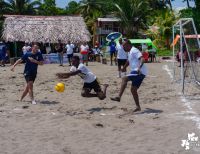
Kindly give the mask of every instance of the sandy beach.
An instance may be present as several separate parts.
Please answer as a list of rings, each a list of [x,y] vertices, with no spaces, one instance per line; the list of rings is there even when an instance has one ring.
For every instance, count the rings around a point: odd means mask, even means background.
[[[107,82],[109,85],[106,99],[102,101],[97,98],[85,98],[81,97],[82,82],[81,78],[77,76],[64,80],[57,80],[55,73],[67,71],[71,68],[67,65],[60,67],[55,64],[50,64],[39,67],[37,79],[34,85],[34,93],[38,105],[32,105],[28,96],[23,102],[16,101],[20,98],[25,82],[22,72],[24,68],[23,64],[17,66],[15,72],[11,72],[8,65],[4,68],[0,67],[0,154],[200,154],[200,147],[190,149],[186,151],[181,145],[181,141],[187,139],[189,133],[193,132],[200,137],[200,108],[199,99],[196,99],[188,101],[182,98],[178,84],[174,84],[165,68],[169,68],[169,62],[153,63],[148,63],[149,75],[145,79],[139,90],[139,94],[142,111],[134,114],[131,111],[136,107],[130,91],[130,82],[122,98],[121,102],[114,102],[110,100],[110,96],[116,96],[120,87],[121,79],[117,77],[118,74],[116,66],[105,65],[95,62],[91,62],[89,67],[97,76],[102,84]],[[62,93],[55,92],[54,87],[59,82],[64,82],[66,86],[66,90]]]

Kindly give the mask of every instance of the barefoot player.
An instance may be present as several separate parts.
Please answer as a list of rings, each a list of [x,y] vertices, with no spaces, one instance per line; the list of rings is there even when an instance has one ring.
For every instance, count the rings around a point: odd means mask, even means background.
[[[122,78],[121,88],[119,93],[117,97],[111,98],[111,100],[116,101],[120,101],[124,91],[127,85],[128,81],[132,81],[131,92],[133,96],[136,106],[136,110],[135,108],[134,112],[141,111],[141,108],[139,103],[139,99],[137,91],[139,88],[143,80],[147,74],[147,69],[145,65],[144,64],[144,60],[141,53],[137,48],[133,47],[130,41],[129,40],[125,40],[125,42],[123,45],[125,51],[128,52],[129,52],[128,59],[127,63],[124,65],[123,69],[124,71],[129,64],[131,71],[131,73],[130,74]]]
[[[84,97],[97,97],[101,100],[105,99],[106,97],[106,92],[108,85],[106,84],[104,85],[103,92],[96,77],[84,64],[80,63],[80,59],[79,56],[73,56],[72,61],[72,65],[73,65],[70,70],[70,72],[66,73],[57,73],[56,75],[60,78],[68,78],[75,75],[78,75],[83,79],[84,83],[83,88],[81,94]],[[96,93],[91,93],[92,88],[95,92]]]
[[[35,80],[37,75],[37,71],[38,65],[43,65],[43,59],[42,54],[37,50],[39,49],[37,45],[34,45],[31,52],[27,52],[21,59],[17,60],[15,64],[12,66],[11,71],[14,71],[15,67],[16,66],[22,62],[24,61],[25,63],[24,75],[26,82],[27,83],[22,95],[20,99],[21,102],[25,96],[29,93],[30,99],[31,97],[32,104],[36,104],[36,101],[34,100],[33,89],[33,84]]]

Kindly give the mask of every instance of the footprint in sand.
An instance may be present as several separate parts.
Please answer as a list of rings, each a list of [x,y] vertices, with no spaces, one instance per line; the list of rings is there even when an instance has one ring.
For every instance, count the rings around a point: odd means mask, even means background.
[[[28,109],[30,107],[28,106],[22,106],[23,109]]]
[[[135,121],[131,119],[129,119],[129,123],[133,123],[131,124],[135,123]]]
[[[96,127],[100,127],[103,128],[105,126],[103,124],[99,123],[95,124]]]

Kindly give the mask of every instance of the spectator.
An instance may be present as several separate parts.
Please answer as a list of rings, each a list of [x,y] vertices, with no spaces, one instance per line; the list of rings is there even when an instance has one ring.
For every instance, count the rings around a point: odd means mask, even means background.
[[[27,41],[25,41],[25,44],[22,49],[23,54],[21,55],[25,55],[27,52],[31,52],[31,45],[30,47]]]
[[[114,39],[112,36],[111,41],[110,43],[109,41],[110,53],[110,58],[111,64],[109,65],[113,65],[113,56],[114,58],[115,64],[117,64],[116,61],[116,42],[115,44]]]
[[[122,40],[120,37],[119,41],[119,45],[118,43],[116,47],[117,49],[117,54],[118,66],[119,78],[121,78],[122,69],[126,63],[127,61],[128,55],[124,50],[122,42]],[[126,70],[124,73],[126,74]]]
[[[84,65],[84,61],[86,64],[87,67],[88,65],[88,59],[89,47],[85,41],[80,47],[80,52],[82,56],[82,61]]]
[[[73,56],[74,44],[72,44],[69,40],[68,42],[65,48],[66,48],[67,52],[67,56],[69,64],[70,67],[71,65],[71,60]]]
[[[7,53],[7,49],[6,44],[2,41],[0,41],[0,63],[1,67],[5,67],[6,57]]]
[[[64,52],[63,45],[61,42],[61,40],[58,40],[58,44],[56,44],[55,49],[55,50],[58,54],[58,58],[59,60],[60,66],[63,66],[63,56]]]

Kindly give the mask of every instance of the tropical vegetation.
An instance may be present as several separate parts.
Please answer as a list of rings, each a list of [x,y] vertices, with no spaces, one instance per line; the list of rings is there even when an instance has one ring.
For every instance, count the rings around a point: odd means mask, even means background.
[[[85,20],[87,27],[93,35],[95,32],[95,21],[100,17],[104,17],[109,15],[117,17],[121,20],[121,24],[123,27],[126,35],[131,38],[142,37],[145,35],[153,39],[156,44],[159,48],[169,48],[171,36],[172,36],[172,26],[177,19],[184,17],[190,17],[194,18],[195,23],[197,27],[198,32],[200,32],[200,0],[182,0],[182,3],[186,3],[186,7],[178,12],[176,11],[172,4],[173,1],[181,1],[179,0],[115,0],[89,0],[71,1],[67,4],[66,0],[66,8],[60,8],[56,6],[56,0],[0,0],[0,30],[2,30],[3,17],[2,16],[3,14],[20,15],[42,15],[46,16],[51,15],[51,16],[58,15],[82,15]]]

